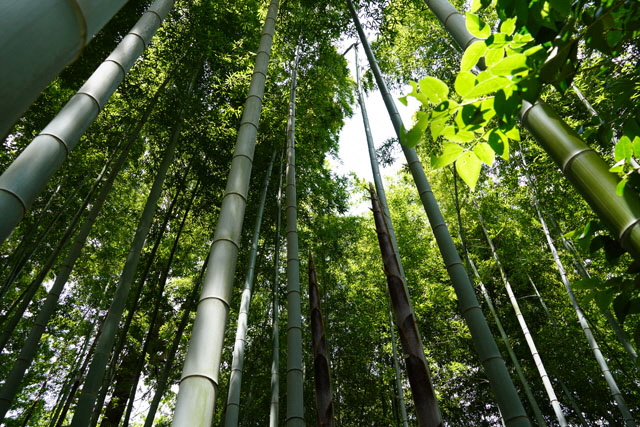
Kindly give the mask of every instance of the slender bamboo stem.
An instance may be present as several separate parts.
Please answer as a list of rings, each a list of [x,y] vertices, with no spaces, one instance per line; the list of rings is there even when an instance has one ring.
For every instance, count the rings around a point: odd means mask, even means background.
[[[255,267],[261,226],[268,188],[276,153],[274,150],[266,172],[263,186],[259,202],[250,251],[246,276],[243,289],[238,317],[235,342],[233,351],[232,366],[229,382],[229,386],[226,411],[225,416],[225,427],[233,427],[238,425],[238,421],[240,409],[240,395],[243,369],[243,365],[248,325],[248,318],[255,276]]]
[[[297,220],[297,202],[295,172],[295,117],[297,72],[300,50],[297,46],[290,77],[291,83],[288,121],[287,126],[287,158],[285,194],[286,198],[286,230],[287,252],[287,307],[288,311],[287,336],[287,415],[285,425],[289,427],[304,427],[304,421],[302,341],[302,323],[299,271],[300,263],[298,245]]]

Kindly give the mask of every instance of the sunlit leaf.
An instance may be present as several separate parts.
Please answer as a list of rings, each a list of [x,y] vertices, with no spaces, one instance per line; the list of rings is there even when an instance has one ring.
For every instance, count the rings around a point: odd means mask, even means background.
[[[467,151],[458,158],[456,162],[456,168],[459,175],[470,188],[473,192],[478,181],[482,165],[481,161],[475,153],[471,151]]]
[[[480,160],[490,166],[494,163],[495,157],[495,152],[488,143],[482,142],[476,145],[473,149],[474,153],[477,155]]]
[[[495,49],[489,49],[487,53],[485,55],[485,64],[488,68],[493,66],[504,58],[505,54],[505,49],[503,48],[499,48]]]
[[[460,96],[465,97],[473,88],[475,84],[476,78],[474,74],[468,71],[461,71],[457,76],[454,85],[455,90]]]
[[[488,70],[494,75],[499,76],[503,76],[514,75],[519,73],[528,69],[528,67],[526,63],[527,59],[526,55],[522,54],[516,54],[504,58],[497,63]]]
[[[443,153],[439,156],[435,157],[431,156],[431,166],[435,169],[443,167],[457,160],[463,152],[463,148],[459,145],[454,143],[443,143]]]
[[[475,37],[479,38],[484,39],[488,38],[491,34],[491,29],[486,23],[481,20],[479,16],[471,13],[466,13],[466,25],[468,32]]]
[[[477,84],[474,88],[468,95],[468,97],[478,97],[492,93],[504,88],[512,84],[510,80],[505,77],[500,76],[496,76],[488,79],[484,81]]]
[[[625,159],[629,160],[633,154],[633,146],[631,140],[625,135],[620,138],[620,139],[616,144],[614,150],[614,160],[617,161]]]
[[[438,79],[433,77],[428,76],[420,80],[420,91],[427,96],[432,103],[437,104],[447,100],[449,89],[445,83]]]
[[[512,35],[515,31],[517,18],[513,17],[515,18],[512,18],[508,19],[501,23],[500,28],[500,32],[508,35]]]
[[[467,48],[464,53],[461,59],[461,63],[460,68],[461,71],[469,71],[477,64],[480,59],[487,51],[487,47],[484,41],[476,41]]]

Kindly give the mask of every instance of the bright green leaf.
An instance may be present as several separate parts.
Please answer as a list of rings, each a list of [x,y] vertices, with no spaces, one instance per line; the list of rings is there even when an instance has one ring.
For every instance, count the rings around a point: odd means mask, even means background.
[[[458,173],[465,183],[469,186],[472,191],[474,190],[478,180],[482,166],[482,162],[475,153],[471,151],[467,151],[458,158],[456,162],[456,168]]]
[[[407,132],[402,133],[401,143],[411,148],[415,147],[426,130],[429,124],[430,116],[426,113],[421,111],[417,111],[417,120],[411,129]]]
[[[488,70],[494,75],[499,76],[503,76],[514,75],[522,72],[528,70],[528,67],[526,63],[527,59],[526,55],[522,54],[516,54],[504,58],[494,65]]]
[[[514,123],[511,128],[507,129],[509,130],[504,131],[505,136],[506,136],[510,139],[516,141],[520,141],[521,139],[520,133],[518,128],[516,124]]]
[[[479,16],[471,13],[466,13],[466,25],[468,32],[475,37],[482,39],[488,38],[491,34],[491,29],[486,23],[481,20]]]
[[[476,145],[473,149],[474,153],[477,155],[480,160],[490,166],[494,163],[495,157],[495,152],[488,143],[482,142]]]
[[[468,71],[460,71],[457,76],[454,85],[455,90],[460,96],[465,97],[473,88],[476,82],[476,78],[474,74]]]
[[[640,157],[640,138],[639,136],[635,136],[632,142],[633,152],[635,157]]]
[[[513,17],[515,18],[512,18],[508,19],[501,23],[500,28],[500,32],[508,35],[512,35],[515,31],[517,18]]]
[[[463,152],[463,148],[459,145],[454,143],[443,143],[443,153],[439,156],[435,157],[431,156],[431,166],[436,169],[443,167],[457,160]]]
[[[501,156],[505,160],[509,160],[509,140],[501,129],[492,129],[486,136],[488,143],[495,152],[497,154]]]
[[[462,143],[474,141],[475,137],[474,133],[466,130],[457,129],[452,125],[443,128],[442,134],[443,138],[449,141]]]
[[[468,97],[473,98],[483,96],[495,92],[508,86],[512,84],[510,80],[505,77],[499,76],[495,76],[497,77],[490,78],[482,82],[475,86],[473,90],[468,94]]]
[[[436,120],[431,120],[430,125],[430,129],[432,137],[435,140],[441,135],[443,131],[446,126],[448,116],[447,118],[444,118]]]
[[[427,96],[432,103],[437,104],[447,100],[449,89],[445,83],[438,79],[433,77],[427,76],[419,81],[420,91]]]
[[[633,154],[633,146],[631,140],[625,135],[620,138],[620,139],[616,144],[614,150],[614,159],[616,162],[623,159],[629,160]]]
[[[614,165],[614,166],[609,169],[609,171],[614,173],[623,172],[626,161],[623,159],[619,161]]]
[[[505,54],[505,49],[503,48],[499,48],[495,49],[489,49],[487,53],[485,55],[485,64],[488,68],[493,66],[504,58]]]
[[[487,47],[484,41],[477,41],[473,43],[465,50],[461,60],[460,71],[469,71],[477,64],[480,59],[487,51]]]

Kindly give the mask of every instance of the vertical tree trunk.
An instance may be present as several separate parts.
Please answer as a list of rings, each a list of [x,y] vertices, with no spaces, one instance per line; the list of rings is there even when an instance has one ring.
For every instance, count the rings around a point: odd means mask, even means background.
[[[59,113],[0,176],[0,211],[4,213],[0,220],[0,244],[8,237],[47,182],[74,148],[83,132],[87,129],[142,52],[173,5],[174,0],[156,0],[115,49]],[[53,22],[54,18],[47,16],[45,20]],[[1,63],[16,63],[13,59]],[[5,132],[0,127],[0,136]],[[3,13],[2,19],[8,16]],[[5,116],[0,111],[0,117]],[[4,55],[4,49],[0,49]]]
[[[280,351],[279,344],[279,278],[280,268],[279,264],[280,258],[280,242],[281,216],[282,187],[283,167],[283,152],[280,159],[280,165],[278,191],[276,203],[276,224],[274,248],[274,278],[272,292],[273,296],[272,305],[272,355],[271,378],[271,387],[270,420],[269,427],[278,427],[279,423],[279,355]]]
[[[557,398],[550,379],[545,369],[544,365],[535,345],[535,343],[520,309],[516,297],[508,280],[503,267],[500,261],[492,240],[488,233],[481,215],[479,213],[479,221],[494,258],[497,265],[510,301],[528,345],[536,366],[538,370],[548,396],[557,418],[558,422],[561,426],[568,426],[567,422],[564,416],[563,411]]]
[[[442,426],[443,424],[437,403],[435,392],[433,387],[413,311],[406,292],[406,287],[398,265],[397,260],[380,205],[372,185],[370,185],[370,192],[372,200],[372,206],[378,239],[382,257],[390,298],[398,327],[403,350],[406,355],[405,361],[419,425],[424,426]]]
[[[493,392],[508,426],[528,426],[530,423],[493,337],[477,300],[471,283],[463,266],[440,210],[415,150],[401,146],[417,188],[426,213],[433,230],[434,235],[459,301],[459,307],[468,326],[477,351],[490,383]],[[402,135],[403,124],[365,35],[351,0],[346,0],[371,68],[398,138]]]
[[[286,427],[304,427],[303,379],[301,308],[299,273],[299,258],[297,224],[297,201],[295,175],[295,117],[297,74],[300,50],[298,45],[293,62],[290,79],[291,79],[288,122],[287,127],[287,158],[285,195],[286,201],[287,278],[287,382],[287,408]]]
[[[246,337],[248,326],[248,315],[251,301],[255,272],[255,268],[260,232],[266,197],[276,151],[274,150],[265,175],[265,179],[261,195],[258,206],[247,270],[238,317],[235,342],[233,350],[232,367],[229,382],[229,386],[225,417],[225,427],[232,427],[237,426],[240,409],[240,395],[243,369],[243,365],[246,342]]]
[[[278,0],[272,0],[269,6],[258,51],[254,70],[237,137],[237,141],[231,164],[227,186],[223,200],[209,260],[210,267],[204,281],[190,342],[184,365],[172,424],[176,427],[210,427],[213,416],[218,385],[219,369],[230,298],[245,208],[249,182],[268,65],[278,8]]]
[[[315,266],[313,260],[312,256],[309,252],[308,267],[309,285],[310,318],[314,361],[314,371],[316,395],[317,422],[317,426],[335,426],[334,422],[330,375],[330,369],[328,357],[328,352],[325,335]]]

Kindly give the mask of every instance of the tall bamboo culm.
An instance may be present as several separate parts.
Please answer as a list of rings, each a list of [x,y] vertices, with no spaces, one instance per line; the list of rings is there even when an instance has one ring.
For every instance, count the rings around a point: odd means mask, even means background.
[[[286,210],[287,272],[287,369],[287,402],[286,427],[304,427],[304,421],[302,335],[301,295],[299,275],[300,263],[298,245],[297,222],[297,202],[295,172],[295,116],[297,73],[300,51],[298,46],[293,63],[291,74],[291,83],[288,121],[287,126],[287,159],[285,192]]]
[[[317,426],[322,426],[332,427],[335,425],[334,420],[334,414],[331,389],[330,370],[329,360],[321,307],[316,271],[312,256],[309,252],[308,265],[309,287],[310,319],[314,364],[314,373],[316,396],[316,422]]]
[[[615,401],[627,427],[637,426],[627,406],[624,398],[612,374],[587,321],[586,317],[582,311],[574,294],[567,274],[556,248],[541,210],[534,187],[531,185],[531,197],[537,213],[551,253],[561,278],[563,284],[576,314],[580,325],[584,332],[591,349],[608,386],[612,396]],[[523,164],[526,169],[526,162],[522,156]]]
[[[370,190],[374,220],[390,298],[405,357],[405,362],[412,394],[415,405],[415,410],[419,425],[424,426],[442,426],[443,424],[429,371],[417,326],[416,320],[406,291],[407,287],[400,271],[396,256],[389,234],[388,228],[372,184]]]
[[[477,300],[471,283],[463,266],[417,155],[413,149],[402,146],[403,151],[434,233],[440,251],[459,300],[459,307],[469,328],[482,364],[490,382],[491,387],[506,423],[509,426],[528,426],[530,423],[513,383]],[[401,136],[402,122],[362,28],[351,0],[347,0],[348,5],[373,73],[389,114],[398,138]]]
[[[156,0],[113,51],[57,115],[0,176],[0,212],[4,212],[0,219],[0,243],[7,239],[48,181],[75,147],[81,136],[93,121],[136,60],[140,56],[173,5],[174,0]],[[13,58],[0,63],[9,64],[13,63]],[[4,79],[0,78],[2,86],[6,86]],[[99,2],[99,4],[117,3],[119,2]],[[65,1],[55,1],[55,3],[69,3]],[[8,2],[17,5],[24,2]],[[5,53],[0,46],[0,55]],[[45,19],[53,21],[48,15]],[[26,73],[21,69],[20,73],[30,75]],[[0,21],[4,18],[4,10]],[[0,96],[1,103],[5,100]],[[88,4],[93,2],[82,2]]]
[[[89,2],[78,0],[67,1],[57,0],[44,3],[38,0],[3,1],[0,17],[0,65],[0,82],[0,140],[4,138],[12,125],[37,97],[49,82],[68,64],[78,57],[85,46],[91,41],[93,37],[128,0],[119,0],[96,2]]]
[[[280,350],[279,337],[279,286],[280,282],[279,278],[280,272],[280,246],[281,218],[282,185],[283,169],[284,162],[283,159],[284,149],[281,154],[277,197],[276,202],[276,224],[274,248],[274,276],[272,292],[272,356],[271,379],[270,426],[271,427],[278,427],[279,423],[279,365],[280,361],[279,354]]]
[[[173,420],[173,427],[210,427],[214,413],[224,335],[233,285],[240,237],[243,222],[264,90],[278,7],[278,0],[272,0],[268,8],[247,99],[245,103],[226,188],[212,245],[207,271],[199,300],[188,350],[185,360]]]
[[[229,381],[229,386],[226,410],[225,415],[225,427],[233,427],[238,425],[238,421],[240,409],[240,396],[243,368],[244,355],[246,343],[246,337],[248,326],[248,316],[254,283],[255,271],[255,267],[261,226],[265,203],[274,160],[277,152],[274,150],[265,175],[265,179],[259,202],[252,240],[246,276],[243,289],[237,323],[236,336],[233,352],[232,365],[232,369]]]
[[[507,277],[492,240],[487,230],[482,216],[478,213],[479,222],[500,273],[504,285],[511,304],[528,346],[550,401],[559,425],[564,426],[568,425],[552,384],[541,357],[538,351],[533,338],[529,330],[516,298],[515,294]]]
[[[541,101],[532,104],[524,100],[519,116],[522,123],[563,172],[568,179],[590,205],[598,216],[605,222],[624,248],[628,250],[635,259],[640,259],[640,200],[634,192],[626,191],[623,196],[617,196],[616,189],[619,178],[609,171],[609,167],[599,155],[585,143],[575,131],[548,105]],[[463,50],[476,40],[466,29],[465,17],[446,0],[423,0]]]

